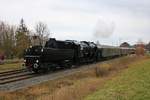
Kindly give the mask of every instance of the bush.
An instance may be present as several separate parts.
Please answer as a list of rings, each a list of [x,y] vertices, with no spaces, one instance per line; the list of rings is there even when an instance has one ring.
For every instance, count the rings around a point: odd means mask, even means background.
[[[97,66],[95,67],[95,71],[96,77],[108,75],[110,67],[110,65],[108,64],[103,64],[99,66]]]
[[[140,56],[140,55],[144,56],[145,52],[144,48],[139,46],[139,47],[136,48],[136,55]]]

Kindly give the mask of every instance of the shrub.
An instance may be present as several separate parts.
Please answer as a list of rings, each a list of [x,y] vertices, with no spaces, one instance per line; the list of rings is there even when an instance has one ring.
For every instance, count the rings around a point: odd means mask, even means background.
[[[96,77],[108,75],[110,67],[110,65],[108,64],[102,64],[100,65],[95,67],[95,71]]]

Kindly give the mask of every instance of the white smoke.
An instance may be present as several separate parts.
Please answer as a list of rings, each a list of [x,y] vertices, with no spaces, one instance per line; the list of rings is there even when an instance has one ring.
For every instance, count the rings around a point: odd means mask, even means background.
[[[106,38],[110,37],[113,33],[114,32],[115,24],[112,22],[100,19],[99,19],[96,25],[95,32],[94,33],[94,37],[97,38],[101,37],[102,38]]]

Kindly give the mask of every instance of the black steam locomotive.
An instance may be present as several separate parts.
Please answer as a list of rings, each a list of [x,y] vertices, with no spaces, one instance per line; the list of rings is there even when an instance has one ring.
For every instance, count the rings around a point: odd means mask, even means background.
[[[60,41],[55,39],[56,38],[50,38],[46,43],[44,47],[40,46],[34,46],[27,49],[26,50],[24,56],[24,61],[25,65],[28,69],[37,73],[41,71],[55,70],[58,67],[65,68],[69,68],[73,65],[95,62],[106,58],[114,57],[134,53],[135,50],[130,48],[125,48],[102,46],[97,45],[94,43],[93,42],[81,41],[80,42],[73,40]]]

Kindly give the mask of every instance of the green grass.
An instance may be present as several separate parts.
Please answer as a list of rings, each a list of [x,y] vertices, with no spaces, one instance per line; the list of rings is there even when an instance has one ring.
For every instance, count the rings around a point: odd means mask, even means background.
[[[150,56],[150,52],[146,54],[148,55],[149,56]]]
[[[126,70],[122,71],[122,73],[116,77],[109,81],[102,87],[96,92],[86,97],[85,100],[150,100],[150,58],[149,60],[131,65],[133,67],[130,67]]]

